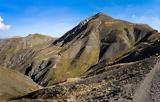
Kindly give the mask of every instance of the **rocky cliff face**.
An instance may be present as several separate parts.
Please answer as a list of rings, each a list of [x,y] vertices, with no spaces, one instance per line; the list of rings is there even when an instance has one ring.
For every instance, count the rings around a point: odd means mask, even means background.
[[[69,31],[61,37],[55,40],[52,38],[40,35],[31,35],[27,37],[23,38],[16,38],[12,39],[0,40],[0,65],[7,67],[20,72],[25,75],[28,76],[40,85],[50,87],[36,91],[25,96],[16,99],[24,98],[28,98],[35,99],[39,98],[51,100],[55,100],[82,101],[100,101],[119,102],[123,101],[126,102],[130,101],[134,101],[138,99],[135,94],[143,81],[154,68],[155,65],[159,59],[160,47],[160,33],[149,26],[145,24],[137,24],[113,18],[103,13],[99,13],[83,21],[73,29]]]

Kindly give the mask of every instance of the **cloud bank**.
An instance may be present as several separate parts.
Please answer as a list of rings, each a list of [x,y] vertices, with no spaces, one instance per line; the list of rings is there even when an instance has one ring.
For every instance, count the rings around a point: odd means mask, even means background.
[[[11,26],[9,25],[4,24],[3,21],[3,19],[0,15],[0,30],[5,31],[5,30],[9,30]]]

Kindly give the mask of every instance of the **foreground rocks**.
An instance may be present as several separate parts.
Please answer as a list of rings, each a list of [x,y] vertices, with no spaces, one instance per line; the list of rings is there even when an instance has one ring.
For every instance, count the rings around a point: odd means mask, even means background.
[[[154,68],[154,67],[157,61],[160,57],[152,57],[141,61],[132,63],[122,64],[117,65],[113,66],[109,66],[102,69],[104,70],[98,73],[100,74],[84,78],[83,76],[81,79],[75,80],[72,82],[66,82],[36,91],[25,96],[17,98],[18,99],[24,99],[28,98],[32,100],[38,99],[47,100],[45,99],[51,100],[68,101],[89,102],[93,101],[94,102],[100,101],[105,102],[103,101],[110,102],[143,102],[141,101],[136,101],[140,99],[137,97],[142,97],[140,100],[142,100],[148,97],[144,97],[142,96],[151,89],[148,86],[145,90],[141,89],[141,87],[144,87],[149,84],[152,84],[152,81],[158,81],[157,79],[153,79],[153,78],[149,79],[149,83],[144,82],[143,80],[146,80],[150,74],[151,73],[153,74],[149,77],[154,77],[156,74],[156,72],[152,73],[152,71],[158,68]],[[159,102],[157,101],[143,101],[146,102]],[[138,91],[143,91],[141,92],[136,92]],[[157,96],[157,100],[159,99]]]

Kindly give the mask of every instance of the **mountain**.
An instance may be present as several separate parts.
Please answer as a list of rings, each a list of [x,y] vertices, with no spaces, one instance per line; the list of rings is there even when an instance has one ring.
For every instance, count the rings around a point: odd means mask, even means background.
[[[30,67],[33,63],[37,63],[35,67],[37,68],[39,68],[34,71],[35,75],[36,73],[40,73],[42,74],[46,72],[45,69],[43,72],[42,67],[38,67],[41,65],[45,67],[47,64],[45,61],[41,60],[41,62],[37,60],[46,55],[46,52],[43,52],[41,55],[41,51],[48,48],[52,43],[52,42],[56,39],[51,37],[39,34],[31,34],[29,35],[25,37],[18,37],[6,39],[1,39],[0,42],[0,65],[6,67],[4,68],[9,68],[20,72],[25,75],[29,76],[30,70],[32,67],[30,69]],[[38,56],[35,55],[38,54]],[[31,77],[33,77],[32,75]],[[42,63],[44,64],[41,64]]]
[[[89,71],[89,72],[96,69],[101,69],[98,67],[102,67],[108,65],[112,65],[120,63],[126,63],[135,61],[142,60],[157,53],[159,53],[159,43],[158,39],[160,38],[160,34],[158,32],[147,25],[143,24],[136,24],[120,20],[115,19],[109,16],[102,13],[99,13],[94,16],[88,19],[83,21],[77,26],[60,38],[56,40],[53,44],[62,48],[62,49],[59,53],[62,57],[56,65],[56,67],[54,77],[58,80],[63,80],[68,77],[75,77],[80,76]],[[152,52],[148,52],[151,50],[152,48]],[[58,74],[61,73],[60,75]]]
[[[17,38],[5,39],[0,40],[0,65],[6,68],[14,70],[19,72],[27,76],[40,85],[46,88],[41,89],[20,97],[14,98],[20,100],[27,99],[31,99],[35,101],[39,99],[45,100],[72,101],[90,101],[125,102],[139,100],[146,100],[145,96],[140,99],[137,95],[139,88],[143,87],[147,80],[149,75],[153,77],[153,79],[148,80],[151,85],[154,80],[154,76],[159,76],[154,72],[159,68],[154,67],[159,60],[160,46],[160,33],[146,24],[137,24],[113,18],[103,13],[99,13],[81,22],[75,27],[63,35],[62,37],[55,39],[54,38],[37,34],[21,38]],[[152,89],[152,85],[146,87],[148,88],[146,90]],[[157,78],[155,80],[158,81]],[[143,91],[140,92],[144,93]]]

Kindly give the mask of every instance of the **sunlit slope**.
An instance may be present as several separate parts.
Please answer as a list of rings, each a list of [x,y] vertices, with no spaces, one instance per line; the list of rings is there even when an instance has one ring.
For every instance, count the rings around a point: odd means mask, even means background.
[[[40,86],[35,83],[30,79],[24,75],[20,73],[13,70],[12,70],[5,68],[0,67],[0,99],[9,99],[9,98],[17,96],[26,94],[27,93],[31,92],[40,88]]]

